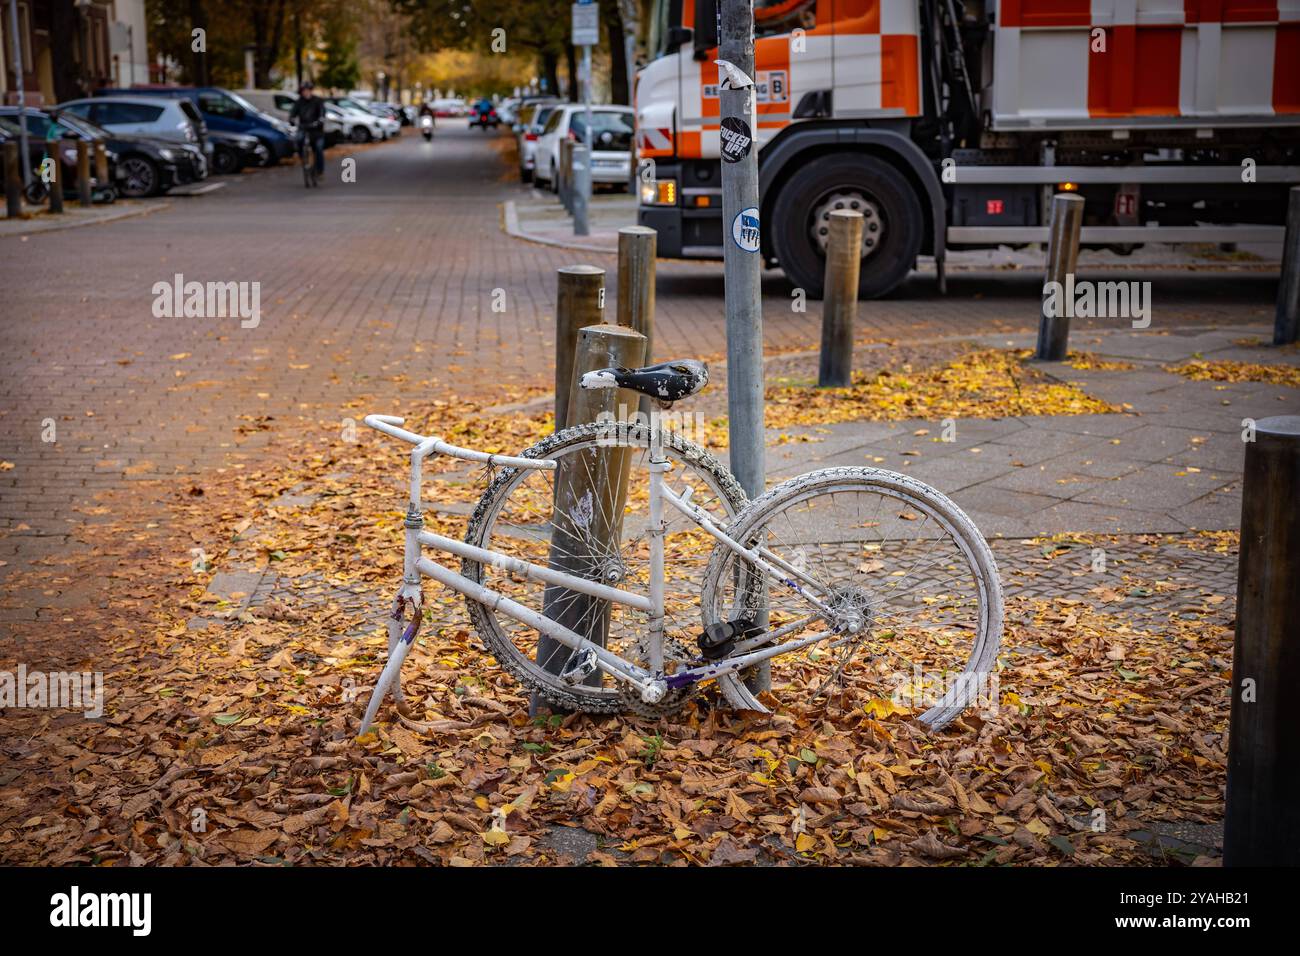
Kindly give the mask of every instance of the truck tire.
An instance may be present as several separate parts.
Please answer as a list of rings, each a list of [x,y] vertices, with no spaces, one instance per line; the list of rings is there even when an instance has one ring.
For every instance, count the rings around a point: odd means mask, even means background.
[[[807,163],[784,184],[772,208],[773,249],[786,276],[796,287],[804,289],[810,299],[823,298],[825,256],[817,235],[832,208],[856,208],[864,213],[864,249],[859,282],[859,298],[870,299],[886,295],[905,279],[914,265],[925,232],[922,206],[909,181],[891,165],[871,155],[838,155],[824,156]]]

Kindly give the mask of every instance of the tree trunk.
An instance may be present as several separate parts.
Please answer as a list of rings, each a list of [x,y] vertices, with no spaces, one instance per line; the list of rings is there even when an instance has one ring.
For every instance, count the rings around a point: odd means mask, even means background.
[[[577,72],[576,48],[571,44],[566,44],[565,48],[569,89],[568,90],[568,100],[573,103],[579,102],[579,86]]]
[[[610,51],[610,73],[611,101],[615,104],[630,105],[630,93],[628,88],[627,61],[622,22],[619,16],[606,16],[605,23]]]
[[[296,86],[300,89],[303,83],[303,43],[301,25],[301,13],[300,4],[295,4],[293,19],[293,31],[294,57],[296,80]]]
[[[558,57],[554,51],[548,50],[542,53],[543,69],[543,76],[546,82],[546,92],[552,95],[559,96]]]

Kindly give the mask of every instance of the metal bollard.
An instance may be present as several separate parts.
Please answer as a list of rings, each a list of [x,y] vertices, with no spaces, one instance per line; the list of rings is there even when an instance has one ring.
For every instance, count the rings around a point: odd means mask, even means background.
[[[852,385],[853,347],[853,330],[856,318],[864,220],[862,213],[854,210],[835,210],[830,213],[830,222],[825,271],[819,375],[819,387],[846,387]]]
[[[591,194],[591,171],[589,151],[582,144],[575,144],[571,151],[572,177],[571,204],[575,236],[586,236],[590,234],[589,221],[589,198]]]
[[[107,156],[107,152],[104,143],[100,141],[96,141],[94,145],[95,177],[101,187],[107,186],[109,182],[109,172]]]
[[[1289,190],[1288,213],[1276,312],[1273,344],[1280,345],[1296,342],[1300,326],[1300,186],[1294,186]]]
[[[1050,315],[1046,287],[1048,283],[1058,283],[1063,289],[1068,277],[1074,274],[1077,264],[1080,232],[1085,202],[1083,197],[1071,194],[1059,193],[1052,198],[1043,304],[1040,314],[1040,325],[1035,358],[1040,360],[1063,361],[1068,353],[1069,315]]]
[[[574,360],[579,330],[586,326],[601,325],[604,320],[604,292],[605,270],[589,265],[575,265],[558,269],[556,320],[555,403],[555,431],[563,429],[569,420],[568,413],[574,378]]]
[[[1237,603],[1237,622],[1233,655],[1223,863],[1227,866],[1300,865],[1300,807],[1295,798],[1300,789],[1300,737],[1296,732],[1296,691],[1300,684],[1300,588],[1296,584],[1300,566],[1300,510],[1294,506],[1300,495],[1300,416],[1278,416],[1257,421],[1254,442],[1247,442],[1243,481]]]
[[[49,213],[54,214],[60,214],[64,213],[63,171],[60,152],[60,140],[50,140],[47,145],[47,150],[52,166],[52,173],[49,185]]]
[[[89,144],[84,140],[77,140],[77,167],[78,189],[80,204],[84,207],[90,207],[94,204],[91,185]]]
[[[7,213],[8,218],[15,218],[20,216],[22,212],[22,197],[23,187],[21,175],[19,146],[18,142],[5,142],[3,151],[5,168],[5,189]]]
[[[629,463],[629,448],[613,446],[562,458],[555,479],[555,515],[572,515],[582,511],[592,516],[586,525],[571,532],[564,521],[552,521],[548,567],[595,580],[608,555],[618,553]],[[581,389],[577,384],[583,372],[614,366],[636,367],[643,363],[645,338],[633,329],[610,325],[595,325],[580,329],[573,359],[575,372],[568,425],[597,421],[603,415],[613,415],[621,404],[626,408],[636,396],[625,389]],[[602,646],[606,644],[609,620],[608,602],[553,585],[545,589],[543,614]],[[571,654],[550,636],[539,636],[536,660],[550,673],[559,673]],[[542,709],[556,709],[535,692],[530,700],[530,717]],[[604,678],[599,669],[586,682],[597,687]]]

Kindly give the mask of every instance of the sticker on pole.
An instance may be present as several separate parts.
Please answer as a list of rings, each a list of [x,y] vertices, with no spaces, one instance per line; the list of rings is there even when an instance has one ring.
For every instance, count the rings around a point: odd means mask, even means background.
[[[757,207],[750,207],[740,211],[733,220],[732,229],[732,237],[737,246],[745,252],[754,253],[759,250],[760,242],[760,231],[759,212]]]
[[[723,160],[729,163],[737,163],[749,154],[753,141],[751,129],[743,119],[736,117],[727,117],[721,120],[720,129],[721,153]]]

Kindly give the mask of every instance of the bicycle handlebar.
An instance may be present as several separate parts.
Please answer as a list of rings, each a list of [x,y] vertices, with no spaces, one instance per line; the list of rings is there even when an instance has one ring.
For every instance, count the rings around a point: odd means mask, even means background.
[[[446,443],[439,438],[422,436],[399,427],[404,423],[404,418],[397,416],[372,414],[364,417],[365,425],[391,436],[429,450],[424,454],[435,453],[488,465],[545,470],[555,469],[555,462],[544,459],[530,459],[492,454],[463,448]]]

